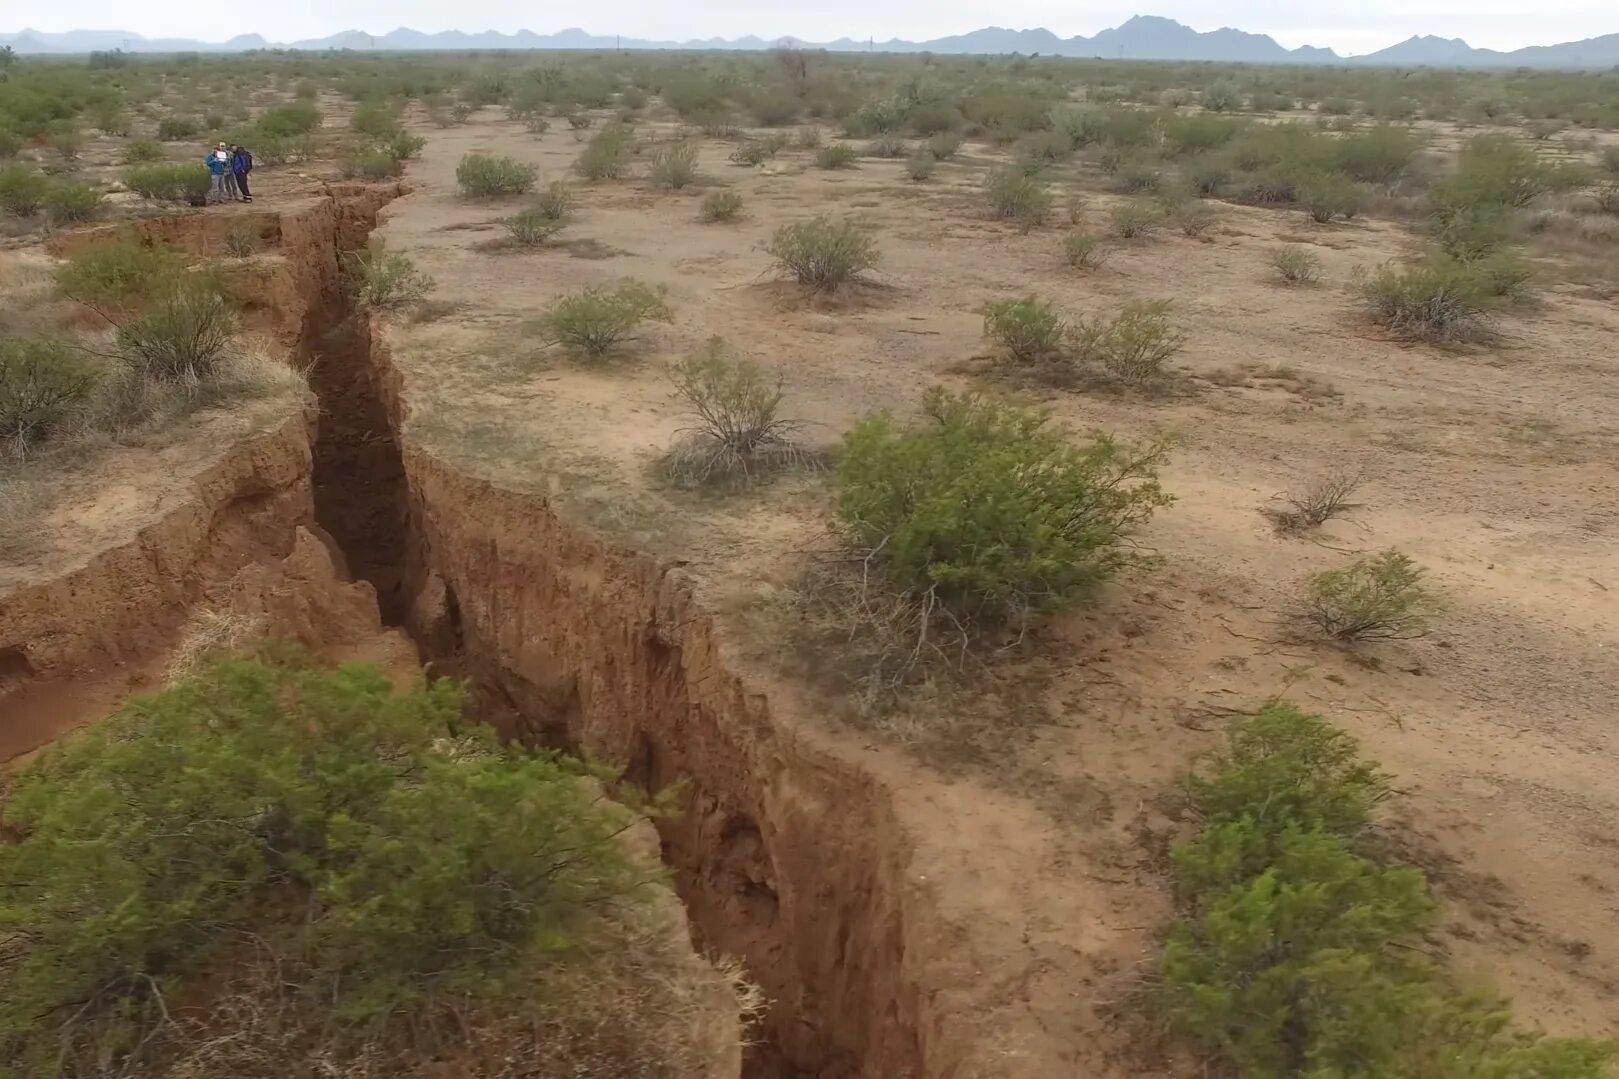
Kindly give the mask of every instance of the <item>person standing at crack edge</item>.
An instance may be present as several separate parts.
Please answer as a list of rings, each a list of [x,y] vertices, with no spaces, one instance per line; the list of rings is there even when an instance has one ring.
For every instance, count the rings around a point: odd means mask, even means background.
[[[212,182],[208,200],[216,203],[225,201],[226,191],[226,178],[230,171],[228,157],[224,143],[220,143],[217,148],[206,155],[205,162],[212,178]]]
[[[244,146],[234,145],[231,154],[231,171],[241,201],[249,203],[253,201],[249,185],[249,175],[253,167],[253,156]]]

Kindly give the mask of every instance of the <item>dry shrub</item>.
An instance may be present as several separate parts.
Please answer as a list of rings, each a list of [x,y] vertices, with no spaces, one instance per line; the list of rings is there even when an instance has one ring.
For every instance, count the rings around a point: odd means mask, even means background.
[[[1000,219],[1016,221],[1026,232],[1044,223],[1051,213],[1053,201],[1051,194],[1037,177],[1031,176],[1014,166],[1005,166],[991,173],[985,183],[985,197],[993,216]]]
[[[417,270],[413,261],[405,254],[388,251],[382,239],[373,239],[368,248],[347,255],[346,268],[355,287],[358,302],[365,309],[375,311],[397,311],[418,305],[435,286],[432,278]]]
[[[213,379],[235,330],[234,312],[219,291],[208,282],[182,279],[145,309],[118,327],[116,339],[120,355],[146,380],[192,388]]]
[[[800,425],[779,415],[782,396],[780,376],[772,379],[755,363],[734,358],[717,338],[702,352],[674,365],[670,371],[675,395],[690,410],[695,422],[681,431],[682,438],[661,463],[664,476],[683,487],[743,488],[811,458],[790,439]]]
[[[1072,335],[1079,361],[1099,363],[1108,375],[1131,387],[1144,387],[1168,378],[1167,362],[1184,344],[1185,336],[1173,328],[1168,316],[1169,301],[1144,301],[1126,305],[1114,319],[1081,319],[1074,325]]]
[[[700,217],[704,222],[715,223],[733,220],[739,216],[743,207],[743,198],[738,192],[727,190],[715,190],[705,196],[700,207]]]
[[[1287,244],[1271,250],[1267,260],[1287,284],[1314,284],[1320,281],[1323,267],[1320,257],[1300,244]]]
[[[635,148],[635,138],[633,129],[627,125],[612,123],[605,126],[593,136],[574,164],[575,170],[585,179],[593,181],[619,179],[628,171],[631,157]]]
[[[223,653],[241,652],[264,635],[264,624],[261,617],[227,609],[206,608],[193,615],[184,629],[167,666],[166,681],[172,684],[195,675],[204,662]]]
[[[921,182],[928,180],[933,176],[936,168],[936,159],[930,154],[924,151],[910,156],[906,162],[906,174],[912,181]]]
[[[649,176],[656,187],[671,190],[680,190],[692,184],[698,177],[698,147],[690,142],[681,142],[659,147],[650,153]]]
[[[1494,340],[1496,333],[1490,314],[1491,291],[1475,264],[1455,258],[1433,258],[1412,266],[1383,265],[1357,283],[1360,296],[1372,318],[1399,336],[1437,343],[1480,343]]]
[[[1329,520],[1359,507],[1359,503],[1350,501],[1363,482],[1360,473],[1346,470],[1335,470],[1309,482],[1302,490],[1287,492],[1278,497],[1282,505],[1266,507],[1263,512],[1271,518],[1279,531],[1288,534],[1297,534],[1315,529]]]
[[[530,207],[506,219],[503,223],[513,242],[521,246],[531,248],[541,247],[564,226],[560,221],[551,217],[540,207]]]
[[[1088,233],[1075,231],[1067,235],[1064,240],[1064,257],[1069,265],[1080,269],[1093,270],[1099,268],[1104,263],[1111,252],[1101,237]]]
[[[856,224],[848,221],[835,222],[825,217],[817,217],[807,221],[778,227],[766,249],[780,270],[802,285],[819,292],[834,292],[857,281],[879,261],[875,240]]]
[[[1427,571],[1403,553],[1393,549],[1357,560],[1340,569],[1315,574],[1307,580],[1297,614],[1301,621],[1320,636],[1343,644],[1369,640],[1399,640],[1424,636],[1429,618],[1437,608],[1437,597],[1423,582]]]
[[[31,451],[64,431],[85,405],[97,380],[97,371],[84,354],[59,341],[43,340],[0,339],[0,457],[26,458]]]
[[[1150,237],[1162,223],[1162,215],[1158,208],[1143,200],[1135,199],[1121,204],[1114,209],[1110,216],[1113,232],[1122,239],[1134,239]]]
[[[835,143],[821,147],[816,156],[816,166],[825,170],[837,170],[855,168],[860,154],[854,147],[841,143]]]

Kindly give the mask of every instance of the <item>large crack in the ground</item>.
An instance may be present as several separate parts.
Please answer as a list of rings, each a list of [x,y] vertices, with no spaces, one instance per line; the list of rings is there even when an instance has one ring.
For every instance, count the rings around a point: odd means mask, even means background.
[[[635,569],[617,596],[629,610],[600,610],[556,594],[557,582],[604,558],[544,504],[512,507],[502,494],[487,512],[466,499],[487,487],[401,449],[398,402],[387,393],[390,371],[373,354],[373,326],[354,305],[344,255],[363,244],[377,216],[369,204],[338,197],[335,262],[325,262],[323,301],[310,307],[301,335],[320,409],[313,455],[313,481],[318,520],[341,549],[353,575],[374,584],[384,621],[410,630],[424,661],[467,677],[493,722],[528,741],[588,752],[625,766],[627,780],[649,789],[681,782],[689,809],[678,818],[659,822],[663,852],[686,907],[697,947],[742,957],[771,999],[771,1010],[747,1056],[745,1074],[755,1079],[876,1075],[899,1078],[923,1073],[917,1029],[918,987],[902,980],[904,922],[892,822],[859,774],[830,776],[823,762],[801,762],[814,775],[793,777],[780,747],[759,743],[759,707],[727,671],[725,705],[689,688],[692,647],[714,664],[710,629],[694,640],[688,625],[659,625],[670,581]],[[491,606],[515,609],[521,625],[515,639],[491,628]],[[463,627],[456,589],[465,588],[482,618]],[[493,525],[506,549],[487,551],[473,533]]]

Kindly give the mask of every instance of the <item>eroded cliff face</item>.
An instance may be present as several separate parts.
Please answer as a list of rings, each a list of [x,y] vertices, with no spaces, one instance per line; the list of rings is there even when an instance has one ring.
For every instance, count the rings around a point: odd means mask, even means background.
[[[819,727],[789,716],[728,660],[722,629],[678,569],[616,546],[542,496],[507,490],[457,469],[408,439],[409,387],[390,361],[385,330],[347,306],[340,255],[361,245],[394,190],[356,187],[282,216],[276,226],[284,264],[260,270],[275,282],[263,317],[310,360],[321,407],[313,417],[301,415],[226,454],[175,511],[69,573],[7,595],[0,616],[0,673],[16,695],[157,660],[171,648],[189,612],[205,602],[236,604],[262,613],[269,625],[305,639],[375,633],[381,620],[408,628],[424,660],[470,678],[489,718],[523,739],[579,749],[624,768],[628,780],[651,790],[681,784],[684,813],[658,823],[661,842],[700,948],[740,957],[773,1002],[746,1067],[755,1076],[1030,1076],[1058,1074],[1040,1061],[991,1054],[953,987],[975,976],[958,927],[942,918],[930,886],[910,870],[914,847],[889,777]]]

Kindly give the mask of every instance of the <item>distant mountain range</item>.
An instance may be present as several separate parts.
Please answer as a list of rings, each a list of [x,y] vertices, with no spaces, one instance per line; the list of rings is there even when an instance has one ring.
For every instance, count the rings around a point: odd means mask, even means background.
[[[843,38],[825,43],[791,42],[800,47],[846,52],[873,50],[898,53],[981,54],[1035,54],[1088,58],[1310,64],[1465,67],[1603,68],[1619,66],[1619,33],[1555,45],[1528,47],[1508,52],[1473,48],[1462,40],[1419,35],[1371,54],[1344,58],[1330,49],[1305,46],[1289,51],[1267,35],[1226,28],[1201,33],[1168,18],[1137,15],[1119,26],[1088,37],[1063,38],[1045,29],[1016,30],[990,27],[959,35],[918,42],[895,39],[879,42]],[[553,34],[446,31],[432,34],[401,28],[379,36],[351,30],[321,38],[273,44],[258,34],[243,34],[220,44],[183,39],[150,39],[125,31],[76,31],[49,33],[26,29],[14,34],[0,33],[0,45],[10,45],[18,54],[75,54],[116,49],[137,53],[234,52],[262,49],[385,51],[538,50],[766,50],[782,43],[753,37],[672,42],[594,35],[573,27]]]

